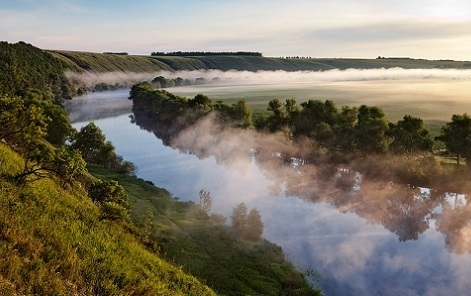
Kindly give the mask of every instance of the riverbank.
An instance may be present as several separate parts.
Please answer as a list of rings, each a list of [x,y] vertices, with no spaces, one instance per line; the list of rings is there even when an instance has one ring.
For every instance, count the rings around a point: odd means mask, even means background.
[[[231,227],[227,225],[225,216],[215,213],[209,215],[200,211],[200,205],[193,202],[184,202],[174,199],[167,190],[156,187],[150,182],[133,176],[120,174],[96,166],[90,165],[87,170],[95,176],[105,180],[114,180],[124,187],[130,202],[133,206],[131,217],[135,224],[147,234],[151,242],[156,244],[166,260],[182,266],[184,271],[200,279],[218,293],[225,295],[321,295],[308,285],[307,279],[314,283],[315,278],[303,278],[313,273],[300,274],[290,262],[285,260],[285,255],[280,247],[266,240],[250,241],[243,239],[237,235]]]

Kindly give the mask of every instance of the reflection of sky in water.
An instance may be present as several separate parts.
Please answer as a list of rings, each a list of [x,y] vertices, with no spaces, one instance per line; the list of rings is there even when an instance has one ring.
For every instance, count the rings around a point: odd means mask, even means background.
[[[420,235],[418,239],[399,242],[398,237],[379,223],[373,224],[351,212],[343,213],[333,206],[326,203],[309,203],[294,197],[272,196],[269,189],[273,182],[264,177],[254,162],[240,167],[233,168],[217,164],[215,158],[211,157],[201,160],[195,156],[182,153],[165,146],[152,134],[130,123],[128,114],[117,117],[94,121],[104,132],[108,140],[112,141],[120,155],[137,165],[139,176],[167,189],[177,197],[196,200],[200,189],[209,190],[213,198],[213,211],[229,216],[234,206],[241,202],[245,202],[249,208],[258,207],[265,225],[264,237],[282,246],[289,259],[305,267],[314,267],[320,274],[327,295],[466,295],[471,288],[471,258],[469,254],[460,255],[448,252],[445,245],[444,235],[436,230],[435,221],[431,220],[430,228]],[[455,201],[455,196],[449,196],[445,199],[453,206]],[[77,122],[76,127],[84,125]],[[459,196],[458,201],[464,198]]]

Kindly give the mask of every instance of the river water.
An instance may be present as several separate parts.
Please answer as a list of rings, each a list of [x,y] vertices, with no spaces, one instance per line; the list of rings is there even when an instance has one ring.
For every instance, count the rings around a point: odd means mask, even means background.
[[[468,295],[471,290],[471,209],[465,195],[440,193],[421,188],[397,188],[390,184],[362,184],[363,189],[355,188],[361,180],[360,176],[351,172],[339,172],[334,175],[337,180],[343,180],[344,176],[355,184],[352,190],[343,191],[327,189],[305,166],[296,161],[286,162],[278,161],[283,165],[273,170],[273,165],[266,165],[255,151],[248,151],[240,157],[203,154],[185,147],[167,146],[151,132],[147,131],[132,123],[128,91],[119,91],[91,94],[74,100],[67,105],[75,127],[79,128],[92,120],[101,128],[108,140],[112,141],[118,154],[137,165],[137,175],[169,190],[174,196],[184,200],[198,200],[198,192],[202,189],[210,191],[213,201],[213,211],[229,217],[234,207],[244,201],[249,209],[255,207],[260,211],[264,225],[263,237],[281,246],[289,259],[304,270],[315,268],[316,275],[310,278],[329,295]],[[281,157],[274,151],[271,157],[276,160]],[[220,146],[235,149],[232,145]]]

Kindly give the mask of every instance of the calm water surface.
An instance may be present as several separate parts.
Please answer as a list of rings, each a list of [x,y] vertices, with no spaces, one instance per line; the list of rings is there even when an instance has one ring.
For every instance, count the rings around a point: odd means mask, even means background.
[[[117,91],[90,95],[75,100],[68,106],[77,129],[92,119],[102,129],[108,140],[112,141],[118,153],[138,167],[137,175],[167,189],[175,196],[183,200],[197,200],[198,192],[202,189],[210,191],[213,199],[213,211],[229,217],[233,207],[242,202],[246,203],[249,208],[256,207],[261,213],[264,225],[264,237],[281,246],[289,259],[304,269],[312,267],[319,273],[319,284],[327,295],[468,295],[471,290],[471,210],[465,196],[435,193],[419,188],[391,190],[390,185],[371,185],[368,192],[360,190],[319,196],[313,193],[319,185],[319,181],[299,181],[298,176],[308,174],[301,167],[281,169],[283,177],[271,177],[266,168],[259,163],[255,154],[251,154],[242,161],[224,161],[214,156],[199,158],[195,154],[180,152],[188,149],[175,149],[165,145],[151,133],[130,122],[130,104],[127,99],[128,91]]]

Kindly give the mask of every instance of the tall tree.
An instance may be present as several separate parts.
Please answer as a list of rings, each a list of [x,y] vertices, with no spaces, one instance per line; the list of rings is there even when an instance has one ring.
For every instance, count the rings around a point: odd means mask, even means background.
[[[87,160],[92,160],[96,157],[100,150],[105,144],[105,140],[106,140],[105,136],[102,132],[94,122],[90,122],[90,123],[80,129],[76,136],[72,145],[72,147],[77,149],[81,152],[83,157]]]
[[[247,223],[247,208],[245,204],[246,203],[241,203],[235,207],[231,216],[232,224],[232,226],[237,233],[242,234],[244,231],[246,227]]]
[[[273,112],[274,113],[270,115],[267,120],[268,122],[268,126],[269,130],[273,132],[277,131],[281,129],[284,123],[284,117],[282,108],[283,106],[280,100],[276,99],[269,101],[267,109],[267,111]]]
[[[397,122],[396,124],[392,123],[389,124],[389,130],[387,134],[391,137],[392,141],[389,145],[389,150],[397,154],[404,154],[409,157],[413,154],[419,152],[431,152],[432,150],[433,142],[429,130],[425,127],[422,119],[407,114],[403,119]]]
[[[460,160],[460,156],[465,157],[467,161],[468,166],[471,167],[471,117],[466,113],[462,115],[456,115],[456,114],[452,116],[452,121],[447,123],[442,127],[441,132],[437,139],[444,142],[448,151],[456,155],[458,164],[459,164]]]
[[[243,237],[251,241],[258,241],[262,238],[263,230],[264,225],[263,224],[261,220],[261,216],[259,212],[256,208],[252,208],[254,209],[251,209],[247,217],[247,224]]]
[[[389,127],[385,114],[379,107],[370,107],[362,104],[358,110],[358,120],[355,129],[355,140],[356,148],[363,154],[378,153],[382,153],[386,152],[388,145],[386,134]]]

